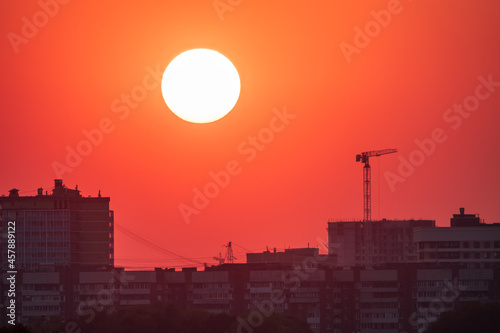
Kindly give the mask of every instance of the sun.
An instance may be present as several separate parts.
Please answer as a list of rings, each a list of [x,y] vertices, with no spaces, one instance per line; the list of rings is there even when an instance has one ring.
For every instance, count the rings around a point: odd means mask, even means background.
[[[198,123],[209,123],[220,119],[229,113],[235,105],[239,97],[240,91],[240,79],[236,69],[229,59],[217,51],[206,49],[193,49],[180,54],[172,60],[165,70],[162,80],[162,91],[163,97],[169,109],[180,118],[189,122]]]

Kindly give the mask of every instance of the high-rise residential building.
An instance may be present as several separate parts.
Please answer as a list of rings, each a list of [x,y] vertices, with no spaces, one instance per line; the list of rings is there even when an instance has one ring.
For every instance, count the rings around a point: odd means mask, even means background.
[[[337,257],[337,265],[341,267],[362,266],[372,266],[387,263],[402,263],[415,262],[417,258],[415,248],[413,241],[413,229],[417,227],[429,227],[433,228],[436,225],[434,220],[383,220],[377,221],[371,221],[367,222],[359,221],[346,221],[328,222],[328,232],[329,254]]]
[[[496,223],[490,224],[482,223],[478,215],[472,214],[465,214],[464,208],[460,208],[460,214],[454,214],[450,222],[451,227],[425,228],[415,228],[413,237],[416,247],[418,261],[424,263],[434,263],[438,264],[451,263],[456,263],[464,265],[470,268],[486,268],[496,266],[500,267],[500,223]]]
[[[44,192],[40,187],[36,196],[20,196],[17,189],[9,190],[9,196],[0,196],[0,211],[2,242],[2,268],[7,268],[7,242],[10,225],[16,228],[10,228],[10,232],[15,235],[15,268],[30,271],[42,270],[46,267],[57,265],[81,265],[98,267],[114,265],[114,219],[113,212],[109,208],[110,197],[101,197],[100,192],[97,197],[83,197],[77,187],[73,190],[66,187],[61,179],[56,179],[52,193]]]

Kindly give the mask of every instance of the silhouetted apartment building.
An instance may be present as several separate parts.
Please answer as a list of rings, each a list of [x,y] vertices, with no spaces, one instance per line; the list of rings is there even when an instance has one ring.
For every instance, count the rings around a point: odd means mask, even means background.
[[[342,267],[359,266],[372,266],[387,263],[402,263],[415,262],[417,259],[413,238],[413,229],[417,227],[435,227],[435,220],[387,220],[365,222],[361,221],[348,221],[328,222],[328,233],[329,251],[330,255],[336,256],[338,266]]]
[[[356,267],[345,269],[312,265],[270,264],[225,264],[218,266],[207,267],[205,271],[198,271],[194,268],[185,268],[179,271],[158,268],[154,271],[128,271],[118,268],[88,269],[85,265],[77,268],[59,267],[52,272],[18,272],[19,285],[17,309],[17,319],[24,323],[42,317],[61,317],[65,323],[71,320],[81,319],[82,324],[98,312],[138,305],[151,305],[157,302],[173,302],[185,309],[195,309],[218,313],[227,313],[239,316],[238,324],[241,332],[255,331],[262,319],[274,313],[289,315],[308,323],[314,333],[376,333],[423,332],[428,324],[436,320],[442,312],[458,308],[470,302],[500,301],[500,268],[471,269],[452,264],[446,267],[430,264],[411,263],[407,264],[394,264],[370,268]],[[0,321],[6,322],[5,308],[2,308]]]
[[[9,222],[15,222],[16,255],[15,264],[16,269],[35,270],[40,271],[44,266],[63,265],[81,265],[106,266],[114,264],[113,233],[113,211],[109,210],[109,197],[87,197],[83,197],[78,189],[69,189],[64,186],[62,180],[56,178],[54,188],[51,194],[44,193],[41,187],[36,196],[20,196],[17,189],[9,190],[9,196],[0,196],[0,212],[2,239],[2,268],[6,269],[8,228]]]
[[[414,231],[414,241],[416,245],[418,261],[424,263],[434,263],[438,264],[451,263],[459,263],[470,268],[484,268],[496,266],[500,266],[500,223],[488,224],[482,223],[477,215],[464,213],[464,208],[460,208],[460,214],[454,214],[451,220],[451,227],[423,228],[416,228]]]

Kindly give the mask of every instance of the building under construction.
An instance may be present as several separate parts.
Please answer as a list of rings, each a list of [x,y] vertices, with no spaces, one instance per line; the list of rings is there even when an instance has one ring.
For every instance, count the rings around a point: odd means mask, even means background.
[[[363,220],[355,221],[334,220],[328,221],[329,255],[336,258],[338,266],[343,267],[361,266],[368,267],[390,263],[404,263],[415,262],[417,258],[413,240],[413,229],[417,227],[435,227],[435,220],[385,220],[371,221],[371,175],[370,158],[396,153],[397,149],[390,149],[367,151],[356,155],[356,161],[363,163]]]
[[[388,220],[384,219],[379,221],[328,221],[328,230],[329,254],[335,256],[337,260],[337,265],[341,267],[362,266],[368,267],[388,263],[402,263],[415,262],[417,259],[415,247],[413,241],[413,229],[419,227],[435,227],[435,220]]]

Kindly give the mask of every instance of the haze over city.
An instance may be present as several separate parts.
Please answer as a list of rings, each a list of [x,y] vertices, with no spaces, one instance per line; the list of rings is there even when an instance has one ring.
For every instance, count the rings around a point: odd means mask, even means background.
[[[500,52],[497,1],[395,1],[302,3],[286,1],[270,2],[242,1],[223,10],[211,1],[175,1],[113,3],[69,1],[54,10],[45,23],[36,20],[37,13],[44,10],[38,2],[4,2],[0,3],[2,43],[1,85],[3,137],[0,146],[3,157],[0,194],[16,187],[22,196],[53,189],[53,179],[63,179],[68,189],[78,187],[83,195],[111,197],[110,207],[115,213],[115,265],[140,268],[212,265],[226,243],[233,241],[236,261],[244,262],[244,253],[268,248],[319,247],[327,241],[326,222],[330,219],[363,219],[362,165],[354,160],[357,153],[395,147],[399,152],[372,160],[372,219],[435,219],[438,226],[448,226],[450,217],[462,206],[489,222],[499,222],[500,179],[497,172],[500,113]],[[205,125],[188,122],[171,113],[164,101],[160,85],[164,69],[179,53],[196,48],[214,49],[227,57],[238,71],[242,88],[236,105],[225,117]]]

